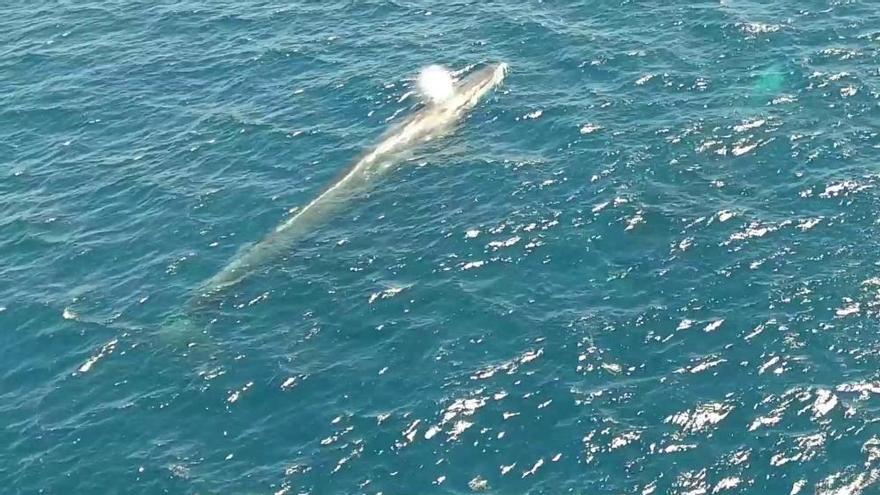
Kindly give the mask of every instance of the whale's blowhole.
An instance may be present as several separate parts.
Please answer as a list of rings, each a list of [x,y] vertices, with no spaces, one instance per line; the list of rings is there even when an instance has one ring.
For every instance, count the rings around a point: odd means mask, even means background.
[[[454,82],[451,73],[445,68],[439,65],[431,65],[422,69],[418,78],[418,88],[422,96],[430,103],[441,103],[449,99],[454,94]]]

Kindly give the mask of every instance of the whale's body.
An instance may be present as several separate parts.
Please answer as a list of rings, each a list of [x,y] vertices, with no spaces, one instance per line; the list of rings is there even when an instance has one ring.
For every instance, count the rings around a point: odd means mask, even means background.
[[[262,240],[243,250],[219,272],[204,283],[196,293],[196,299],[208,297],[238,283],[270,260],[284,255],[299,238],[309,232],[342,203],[356,193],[365,189],[375,178],[391,168],[402,152],[441,135],[476,106],[483,97],[502,82],[506,75],[508,67],[506,63],[495,63],[474,71],[455,83],[454,93],[445,101],[428,104],[389,133],[368,153],[359,160],[337,181],[330,186],[320,195],[280,225]]]

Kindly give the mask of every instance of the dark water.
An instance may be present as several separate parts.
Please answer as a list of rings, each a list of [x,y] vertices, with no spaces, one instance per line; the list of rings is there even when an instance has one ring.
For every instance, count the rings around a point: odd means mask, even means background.
[[[0,453],[3,493],[274,494],[384,493],[682,494],[868,494],[880,491],[880,337],[879,214],[880,9],[871,1],[372,1],[340,2],[11,1],[0,7]],[[452,135],[424,147],[281,258],[201,311],[192,334],[164,327],[197,285],[317,194],[392,125],[410,113],[412,77],[424,65],[439,62],[458,69],[482,61],[506,61],[510,76]]]

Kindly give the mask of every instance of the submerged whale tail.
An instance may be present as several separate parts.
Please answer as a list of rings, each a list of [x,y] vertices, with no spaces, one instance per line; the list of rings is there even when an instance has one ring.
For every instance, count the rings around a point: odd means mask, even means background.
[[[185,314],[176,313],[164,319],[160,325],[158,330],[161,339],[164,343],[174,347],[187,347],[197,343],[202,340],[207,334],[207,327],[202,326],[193,318]]]

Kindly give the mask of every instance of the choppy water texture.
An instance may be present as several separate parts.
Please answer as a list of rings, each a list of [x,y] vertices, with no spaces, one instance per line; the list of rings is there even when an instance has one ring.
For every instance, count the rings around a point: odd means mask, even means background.
[[[713,494],[756,493],[848,495],[880,491],[880,337],[878,102],[880,98],[880,10],[870,1],[415,1],[11,1],[0,8],[0,483],[9,493],[276,494],[380,493]],[[450,136],[423,148],[290,252],[200,312],[194,335],[162,328],[197,285],[319,192],[416,103],[408,93],[419,67],[438,62],[457,68],[492,59],[511,63],[509,79]]]

